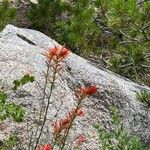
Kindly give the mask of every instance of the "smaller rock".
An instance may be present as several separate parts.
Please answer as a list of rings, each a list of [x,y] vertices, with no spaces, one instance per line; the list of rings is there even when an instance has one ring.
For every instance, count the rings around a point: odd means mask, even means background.
[[[30,0],[30,2],[34,4],[38,4],[38,0]]]

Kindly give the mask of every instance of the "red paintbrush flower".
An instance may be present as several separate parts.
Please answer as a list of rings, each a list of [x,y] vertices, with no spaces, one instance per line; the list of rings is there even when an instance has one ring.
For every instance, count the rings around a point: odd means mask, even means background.
[[[50,49],[46,52],[46,56],[48,60],[54,59],[57,55],[58,51],[57,47],[55,47]]]
[[[59,57],[63,59],[64,58],[69,54],[69,50],[64,47],[62,47],[59,53]]]
[[[65,56],[66,58],[69,53],[69,50],[67,49],[63,46],[56,46],[58,47],[51,48],[46,52],[46,56],[48,60],[59,60],[59,61],[65,58]]]
[[[83,108],[78,108],[76,111],[77,116],[83,117],[85,114],[85,110],[84,112]]]
[[[61,130],[61,127],[59,122],[57,121],[55,122],[54,122],[51,124],[53,128],[53,134],[56,135],[60,134]]]
[[[90,87],[81,88],[79,93],[82,95],[84,95],[87,96],[85,95],[90,96],[96,93],[97,91],[97,87],[95,86],[88,86]]]
[[[62,128],[63,129],[67,129],[69,127],[71,120],[70,118],[64,118],[66,119],[62,119],[60,120],[60,124]]]
[[[46,144],[45,146],[41,146],[41,145],[38,146],[38,150],[52,150],[52,148],[50,144]]]
[[[77,146],[78,146],[82,145],[85,140],[85,137],[83,135],[79,135],[76,141]]]
[[[67,118],[63,119],[61,119],[58,121],[52,123],[53,129],[53,134],[55,135],[59,135],[63,130],[68,128],[70,124],[71,120],[68,116]]]

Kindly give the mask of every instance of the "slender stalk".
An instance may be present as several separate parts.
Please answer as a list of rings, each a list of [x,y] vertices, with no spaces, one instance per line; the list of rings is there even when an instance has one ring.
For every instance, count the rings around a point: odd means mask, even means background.
[[[31,135],[30,140],[28,145],[28,149],[30,150],[31,144],[32,143],[33,131],[31,131]]]
[[[44,94],[42,100],[43,101],[44,101],[46,93],[46,89],[48,81],[48,77],[50,68],[50,60],[47,65],[48,66],[47,69],[46,73],[44,86],[43,93]],[[39,124],[36,129],[34,137],[36,138],[39,128]],[[41,108],[40,113],[38,120],[41,120],[42,113],[42,109]],[[30,150],[31,143],[31,139],[30,138],[30,143],[28,149],[29,150]],[[35,140],[37,139],[33,140],[33,143]]]
[[[52,80],[50,91],[48,98],[48,100],[45,112],[43,121],[40,131],[39,136],[38,136],[34,150],[36,150],[37,147],[40,139],[43,132],[43,130],[45,123],[47,119],[47,115],[49,107],[50,101],[54,86],[56,78],[57,71],[58,65],[59,62],[57,60],[56,65],[57,66],[55,66]],[[48,78],[50,67],[48,66],[46,77],[46,79],[49,79]],[[46,86],[44,87],[44,92],[46,92],[46,87],[48,86]],[[48,81],[49,80],[46,80],[45,84],[46,82],[46,84],[47,85]],[[45,96],[45,94],[43,95]],[[45,99],[45,97],[43,98]]]
[[[68,136],[69,134],[69,132],[75,119],[77,116],[78,115],[74,114],[70,124],[64,135],[64,138],[62,146],[60,149],[61,150],[63,150],[64,147]],[[76,109],[75,110],[76,113],[77,111],[80,107],[82,99],[81,99],[77,105]]]
[[[44,78],[46,78],[44,86],[43,93],[44,95],[42,100],[44,101],[46,93],[46,89],[48,81],[49,74],[50,68],[50,63],[52,62],[48,62],[47,72],[46,73],[46,77]]]

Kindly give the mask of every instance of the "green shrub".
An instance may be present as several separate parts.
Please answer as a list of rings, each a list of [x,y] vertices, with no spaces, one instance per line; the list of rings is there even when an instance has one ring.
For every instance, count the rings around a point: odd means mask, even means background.
[[[143,80],[143,74],[149,72],[148,68],[145,67],[148,66],[149,62],[145,54],[144,53],[143,47],[139,45],[130,44],[130,45],[123,46],[117,47],[117,51],[118,53],[115,57],[115,55],[111,58],[110,59],[111,66],[110,67],[112,70],[122,75],[131,79],[133,79],[138,82],[138,81]]]
[[[15,80],[13,81],[13,85],[14,85],[12,89],[15,91],[19,88],[18,87],[22,86],[30,82],[32,82],[30,83],[34,82],[34,76],[29,76],[31,75],[27,74],[25,75],[19,80]]]
[[[27,15],[32,24],[33,27],[41,31],[43,31],[45,32],[53,37],[54,37],[56,28],[56,26],[55,22],[56,22],[58,18],[60,18],[62,11],[62,2],[59,0],[52,0],[54,1],[48,0],[38,0],[38,4],[33,4],[32,3],[31,8]]]
[[[142,91],[138,93],[137,94],[137,99],[142,102],[146,104],[150,107],[150,92],[145,90]]]
[[[136,0],[110,0],[112,1],[97,0],[96,3],[96,7],[99,9],[97,21],[100,26],[101,29],[110,31],[111,35],[111,37],[109,41],[106,42],[107,47],[106,51],[107,50],[113,51],[112,55],[109,56],[110,64],[110,69],[127,77],[136,81],[144,82],[148,85],[150,85],[150,81],[149,81],[147,76],[150,72],[149,70],[150,56],[149,58],[150,36],[149,38],[150,30],[149,22],[150,18],[150,2],[145,1],[138,5]]]
[[[19,123],[23,121],[25,116],[25,111],[22,107],[22,106],[15,104],[17,103],[12,102],[8,102],[7,99],[7,95],[4,91],[4,89],[2,85],[2,81],[0,79],[0,121],[4,121],[6,119],[12,119],[17,122]],[[14,80],[13,82],[13,86],[12,90],[15,92],[19,87],[24,85],[30,82],[34,82],[34,76],[32,76],[28,74],[27,74],[22,77],[22,78],[18,80]],[[0,144],[0,150],[5,150],[12,149],[15,145],[16,147],[17,143],[18,139],[16,135],[10,135],[8,139],[2,142],[4,143]]]
[[[12,103],[5,101],[7,100],[7,96],[2,89],[1,91],[0,89],[0,121],[2,121],[8,118],[12,118],[17,122],[22,122],[24,118],[25,112],[20,105],[14,104],[16,103]]]
[[[5,140],[2,146],[0,144],[0,150],[9,150],[16,146],[17,144],[18,139],[17,135],[10,135],[8,139]]]
[[[15,17],[16,13],[16,9],[14,8],[10,8],[8,0],[2,0],[4,1],[0,2],[0,30],[2,30],[5,26],[6,25],[12,21]]]
[[[61,21],[57,22],[57,24],[59,31],[58,30],[59,36],[58,41],[59,41],[63,43],[67,43],[67,46],[77,53],[80,54],[84,54],[88,55],[89,52],[95,52],[95,53],[99,50],[97,46],[98,38],[100,35],[100,31],[97,26],[95,22],[96,13],[94,5],[90,0],[73,0],[71,4],[70,2],[69,5],[67,12],[68,18]]]
[[[146,150],[146,148],[142,148],[142,146],[139,139],[137,137],[128,135],[126,131],[123,127],[122,125],[120,116],[118,110],[115,108],[113,108],[111,109],[112,113],[112,123],[114,127],[110,132],[106,131],[101,125],[97,124],[94,125],[99,135],[99,142],[100,146],[99,149],[102,150]],[[149,150],[148,148],[147,150]]]
[[[54,38],[55,38],[61,43],[67,43],[67,46],[74,51],[81,54],[90,52],[90,51],[94,51],[94,52],[98,51],[97,45],[97,41],[100,31],[97,27],[95,21],[94,23],[94,19],[96,15],[94,7],[93,3],[92,5],[89,0],[81,0],[69,2],[68,3],[64,1],[57,0],[53,1],[45,0],[39,0],[39,4],[32,4],[28,16],[33,26],[40,30],[44,31],[46,33]]]
[[[4,91],[4,89],[2,85],[2,81],[0,79],[0,121],[2,121],[8,118],[11,119],[11,117],[14,121],[18,122],[22,122],[24,118],[25,114],[25,110],[19,105],[18,105],[14,102],[8,102],[7,99],[7,95]],[[16,91],[18,87],[28,83],[28,82],[32,82],[34,81],[34,77],[27,74],[28,75],[24,75],[20,80],[14,80],[13,83],[14,85],[12,89],[15,91]]]

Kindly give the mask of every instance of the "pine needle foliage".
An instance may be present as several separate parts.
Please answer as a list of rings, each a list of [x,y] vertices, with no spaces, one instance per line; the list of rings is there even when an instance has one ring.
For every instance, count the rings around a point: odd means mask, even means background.
[[[64,43],[67,43],[69,47],[79,54],[84,54],[88,55],[91,52],[95,52],[95,54],[98,50],[97,43],[98,41],[98,37],[100,36],[100,31],[97,26],[95,22],[96,13],[94,5],[90,0],[74,0],[67,4],[69,5],[67,11],[68,18],[57,23],[57,24],[59,31],[59,35],[58,41],[60,41]]]
[[[111,56],[109,56],[109,60],[110,64],[109,68],[116,72],[137,82],[144,82],[148,85],[150,85],[150,81],[148,79],[147,75],[150,74],[149,69],[150,59],[149,55],[150,51],[149,46],[150,48],[150,23],[149,25],[150,17],[150,2],[148,1],[143,2],[139,4],[138,4],[136,0],[112,0],[108,2],[107,0],[105,2],[102,0],[97,0],[96,5],[99,11],[99,15],[98,16],[97,21],[99,24],[101,29],[109,31],[111,33],[111,37],[109,41],[107,41],[107,50],[113,50],[113,52]],[[113,39],[115,36],[115,42]],[[103,22],[100,21],[103,20]]]
[[[32,24],[33,27],[41,31],[45,31],[45,32],[53,37],[54,37],[56,28],[55,22],[60,18],[62,11],[62,2],[59,0],[39,0],[38,3],[39,4],[33,4],[32,3],[31,8],[27,15]]]

